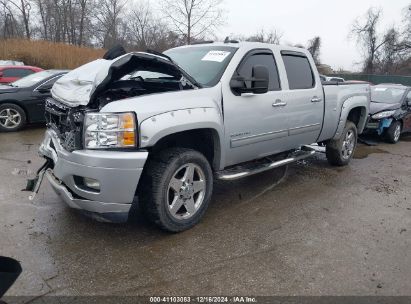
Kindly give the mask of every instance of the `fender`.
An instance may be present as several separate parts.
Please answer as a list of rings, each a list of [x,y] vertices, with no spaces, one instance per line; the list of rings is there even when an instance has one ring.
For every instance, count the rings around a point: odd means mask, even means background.
[[[344,102],[342,106],[339,123],[335,134],[333,138],[335,140],[339,139],[344,129],[349,114],[352,109],[357,108],[361,108],[361,115],[360,120],[357,127],[358,129],[358,133],[361,134],[365,127],[369,113],[369,107],[367,106],[369,102],[369,93],[365,94],[349,96]]]
[[[169,135],[185,131],[200,129],[213,129],[218,135],[218,140],[220,148],[218,161],[219,167],[223,166],[223,161],[225,158],[225,153],[224,149],[220,149],[224,146],[222,140],[224,137],[223,132],[223,123],[221,113],[217,108],[207,107],[202,107],[200,108],[196,108],[182,109],[159,114],[146,119],[140,123],[139,133],[140,135],[140,147],[145,148],[152,147],[163,138]]]

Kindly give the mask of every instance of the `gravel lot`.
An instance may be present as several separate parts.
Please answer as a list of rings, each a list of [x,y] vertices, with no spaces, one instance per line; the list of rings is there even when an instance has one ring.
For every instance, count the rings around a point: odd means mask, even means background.
[[[46,181],[34,202],[28,200],[28,194],[19,190],[25,187],[26,176],[31,176],[42,162],[36,153],[44,131],[40,126],[13,134],[0,134],[0,255],[12,256],[22,262],[24,272],[8,294],[33,296],[52,295],[322,295],[411,295],[411,137],[406,137],[397,145],[380,144],[374,147],[360,145],[354,161],[346,168],[330,168],[321,152],[313,159],[290,166],[284,177],[284,170],[278,170],[231,183],[217,183],[214,198],[204,220],[192,230],[179,234],[164,233],[137,216],[131,224],[119,225],[97,223],[66,207],[53,192]]]

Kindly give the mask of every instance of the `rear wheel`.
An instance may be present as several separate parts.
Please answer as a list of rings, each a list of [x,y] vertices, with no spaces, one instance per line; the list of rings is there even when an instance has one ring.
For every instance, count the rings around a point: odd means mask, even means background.
[[[0,106],[0,131],[9,132],[17,131],[24,127],[26,123],[26,116],[24,110],[20,106],[13,104],[4,104]]]
[[[356,125],[352,121],[347,121],[346,125],[342,133],[341,137],[337,140],[332,140],[327,144],[326,149],[326,155],[327,159],[331,165],[338,166],[343,166],[348,165],[354,154],[355,149],[357,144],[358,137],[358,133]]]
[[[200,153],[190,149],[180,148],[166,149],[150,160],[144,173],[138,195],[140,200],[143,211],[151,221],[155,223],[165,230],[172,232],[178,232],[186,230],[197,224],[203,216],[208,206],[213,190],[213,177],[211,168],[206,158]]]
[[[400,122],[398,121],[394,121],[387,130],[386,133],[386,141],[390,143],[395,144],[400,140],[400,138],[402,130],[402,126]]]

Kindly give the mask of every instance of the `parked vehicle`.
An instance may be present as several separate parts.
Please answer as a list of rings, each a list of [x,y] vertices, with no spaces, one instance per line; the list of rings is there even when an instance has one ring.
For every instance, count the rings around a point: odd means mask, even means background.
[[[24,66],[24,62],[20,61],[10,60],[0,60],[0,66]]]
[[[345,79],[340,77],[327,77],[327,81],[338,82],[345,82]]]
[[[0,84],[7,84],[15,81],[24,77],[38,72],[43,71],[43,69],[37,67],[29,66],[11,65],[9,66],[0,66]]]
[[[398,142],[402,133],[407,132],[411,132],[411,87],[394,84],[383,84],[372,87],[371,92],[370,117],[366,128],[368,133],[376,133],[379,135],[384,136],[387,141],[394,144]]]
[[[322,82],[327,82],[325,81],[332,82],[336,82],[340,83],[341,82],[345,82],[345,79],[340,77],[331,77],[323,75],[320,75],[320,78]]]
[[[347,80],[344,82],[348,82],[352,84],[356,83],[369,84],[370,86],[374,86],[375,84],[371,82],[367,81],[359,80]]]
[[[48,129],[39,151],[46,161],[35,180],[29,181],[27,191],[38,192],[43,176],[47,176],[53,188],[70,207],[82,210],[100,221],[126,221],[133,202],[138,202],[146,216],[165,230],[176,232],[190,228],[200,221],[206,210],[213,192],[213,179],[233,180],[285,165],[312,155],[316,152],[305,145],[317,143],[326,147],[326,155],[331,164],[339,166],[347,165],[352,157],[357,143],[357,137],[364,129],[369,110],[370,94],[369,85],[322,85],[313,60],[309,52],[303,49],[258,43],[236,43],[231,42],[187,46],[168,50],[165,54],[141,53],[130,53],[111,60],[100,59],[74,70],[57,81],[52,90],[53,99],[48,99],[46,106]]]
[[[51,96],[50,90],[57,79],[67,73],[67,71],[59,70],[46,70],[25,77],[7,85],[0,87],[0,131],[7,131],[5,132],[17,131],[24,127],[28,123],[45,122],[44,107],[46,98]]]

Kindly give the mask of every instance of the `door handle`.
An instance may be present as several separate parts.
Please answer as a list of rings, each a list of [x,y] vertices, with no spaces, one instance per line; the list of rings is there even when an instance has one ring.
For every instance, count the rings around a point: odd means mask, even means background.
[[[323,101],[322,100],[322,99],[316,96],[314,96],[311,100],[311,102],[315,103]]]
[[[276,102],[271,105],[274,107],[283,107],[287,105],[287,102],[284,102],[279,99],[278,99],[275,101]]]

